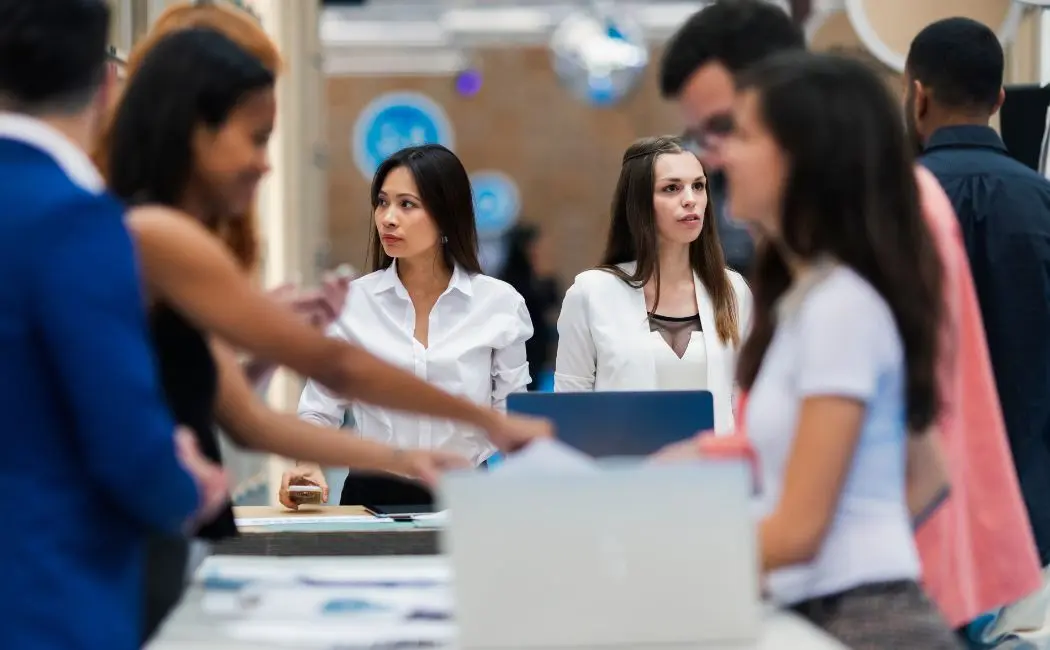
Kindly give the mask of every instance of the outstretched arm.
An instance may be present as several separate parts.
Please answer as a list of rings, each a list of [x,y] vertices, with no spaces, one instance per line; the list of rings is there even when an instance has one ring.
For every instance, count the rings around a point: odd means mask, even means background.
[[[537,435],[548,435],[547,425],[510,419],[463,398],[449,395],[411,374],[385,362],[361,348],[326,337],[254,288],[220,241],[192,219],[170,209],[152,206],[132,209],[128,219],[141,251],[147,277],[154,291],[204,329],[235,345],[263,358],[272,359],[321,383],[336,393],[377,406],[458,421],[484,429],[498,446],[514,449]]]

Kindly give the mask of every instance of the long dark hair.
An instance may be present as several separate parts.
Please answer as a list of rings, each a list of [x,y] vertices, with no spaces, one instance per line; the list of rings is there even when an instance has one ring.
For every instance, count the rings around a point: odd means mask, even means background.
[[[191,147],[195,129],[202,125],[215,129],[220,128],[250,93],[273,87],[275,80],[274,73],[227,37],[212,29],[194,28],[174,32],[159,40],[128,79],[113,119],[104,171],[111,191],[126,201],[147,201],[175,207],[182,199],[195,164]],[[257,256],[257,241],[251,219],[237,219],[205,224],[224,239],[244,266],[253,266]]]
[[[935,244],[921,213],[913,157],[901,124],[900,109],[882,80],[863,63],[836,55],[792,54],[772,58],[747,71],[737,82],[741,91],[757,91],[761,118],[785,153],[790,167],[782,210],[781,242],[792,254],[810,262],[821,256],[831,257],[866,279],[889,305],[903,342],[906,364],[907,423],[914,432],[922,432],[934,421],[940,406],[936,377],[938,330],[942,315],[941,268]],[[754,296],[753,329],[741,352],[738,369],[740,385],[751,389],[776,328],[774,305],[792,283],[788,267],[779,247],[768,241],[757,253],[752,287]]]
[[[607,243],[599,268],[615,275],[634,288],[641,288],[655,278],[657,302],[660,294],[660,284],[654,202],[655,164],[659,155],[684,153],[685,149],[679,137],[663,136],[643,139],[634,142],[625,152],[612,206]],[[703,227],[700,236],[689,246],[689,259],[692,270],[698,276],[711,297],[716,317],[716,329],[722,342],[738,343],[740,338],[736,297],[727,274],[710,195],[705,210]],[[633,261],[637,263],[633,274],[626,273],[616,265]]]
[[[456,155],[444,146],[433,144],[404,148],[383,161],[375,173],[370,192],[373,213],[379,205],[379,194],[387,176],[395,169],[403,167],[410,172],[416,184],[424,207],[443,237],[442,247],[444,262],[450,270],[457,264],[470,274],[482,274],[478,253],[478,240],[471,183],[466,170]],[[373,223],[371,228],[369,258],[373,271],[388,268],[394,261],[383,249],[378,231]]]

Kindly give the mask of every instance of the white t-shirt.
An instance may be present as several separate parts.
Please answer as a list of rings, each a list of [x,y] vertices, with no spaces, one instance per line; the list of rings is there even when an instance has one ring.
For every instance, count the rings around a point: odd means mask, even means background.
[[[841,396],[862,400],[867,407],[851,468],[826,538],[812,563],[773,571],[767,584],[774,602],[784,605],[844,591],[864,584],[919,578],[919,563],[908,516],[905,494],[906,434],[903,345],[889,306],[868,282],[847,267],[835,266],[783,304],[777,329],[747,402],[747,431],[759,457],[763,489],[759,505],[760,516],[769,515],[778,503],[802,401],[810,396]]]

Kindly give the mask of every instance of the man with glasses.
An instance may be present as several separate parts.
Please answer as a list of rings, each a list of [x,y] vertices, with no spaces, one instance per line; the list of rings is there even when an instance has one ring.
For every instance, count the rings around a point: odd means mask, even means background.
[[[722,172],[720,144],[733,127],[732,113],[735,97],[734,76],[752,64],[775,53],[806,48],[803,34],[780,9],[760,0],[744,0],[739,2],[717,2],[695,14],[681,27],[666,49],[659,76],[660,90],[664,97],[676,101],[687,127],[683,136],[687,145],[701,160],[709,179],[709,188],[727,264],[747,277],[754,253],[753,240],[747,229],[728,218],[724,209],[725,181]]]
[[[919,169],[918,178],[923,210],[937,243],[945,269],[945,298],[948,311],[945,326],[946,353],[941,361],[941,396],[945,404],[938,425],[939,437],[917,437],[909,456],[909,505],[916,516],[933,504],[938,506],[916,532],[924,573],[924,586],[953,625],[961,626],[987,611],[1015,601],[1038,589],[1041,581],[1038,558],[1009,450],[974,286],[955,215],[948,198],[929,172]],[[771,55],[806,48],[802,31],[782,9],[765,0],[716,0],[689,18],[667,45],[660,70],[661,93],[676,102],[688,127],[686,134],[711,176],[720,180],[721,145],[733,129],[732,112],[735,100],[734,76]],[[945,503],[913,498],[925,491],[923,478],[933,475],[933,461],[943,450],[930,448],[929,442],[942,444],[953,491]],[[741,254],[746,233],[731,227],[720,216],[718,228],[726,234],[727,256]]]

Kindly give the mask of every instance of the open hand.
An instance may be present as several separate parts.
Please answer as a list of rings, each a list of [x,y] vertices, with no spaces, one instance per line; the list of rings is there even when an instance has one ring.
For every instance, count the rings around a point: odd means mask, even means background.
[[[229,486],[227,477],[222,467],[212,462],[202,454],[192,431],[185,427],[180,426],[176,428],[174,437],[176,453],[178,460],[195,481],[200,497],[200,507],[189,524],[194,528],[215,518],[229,501]]]
[[[497,414],[494,424],[488,428],[488,437],[500,450],[506,453],[517,451],[536,439],[555,437],[552,423],[545,419],[525,416]]]
[[[472,464],[467,458],[453,453],[436,450],[399,450],[397,455],[399,460],[398,467],[394,468],[395,472],[409,478],[418,480],[430,487],[436,487],[442,474],[451,470],[471,468]]]
[[[323,472],[319,466],[314,464],[301,464],[283,473],[281,486],[278,494],[279,502],[286,507],[296,511],[300,505],[292,499],[289,488],[293,486],[316,486],[322,488],[322,503],[327,503],[329,496],[329,488]]]

